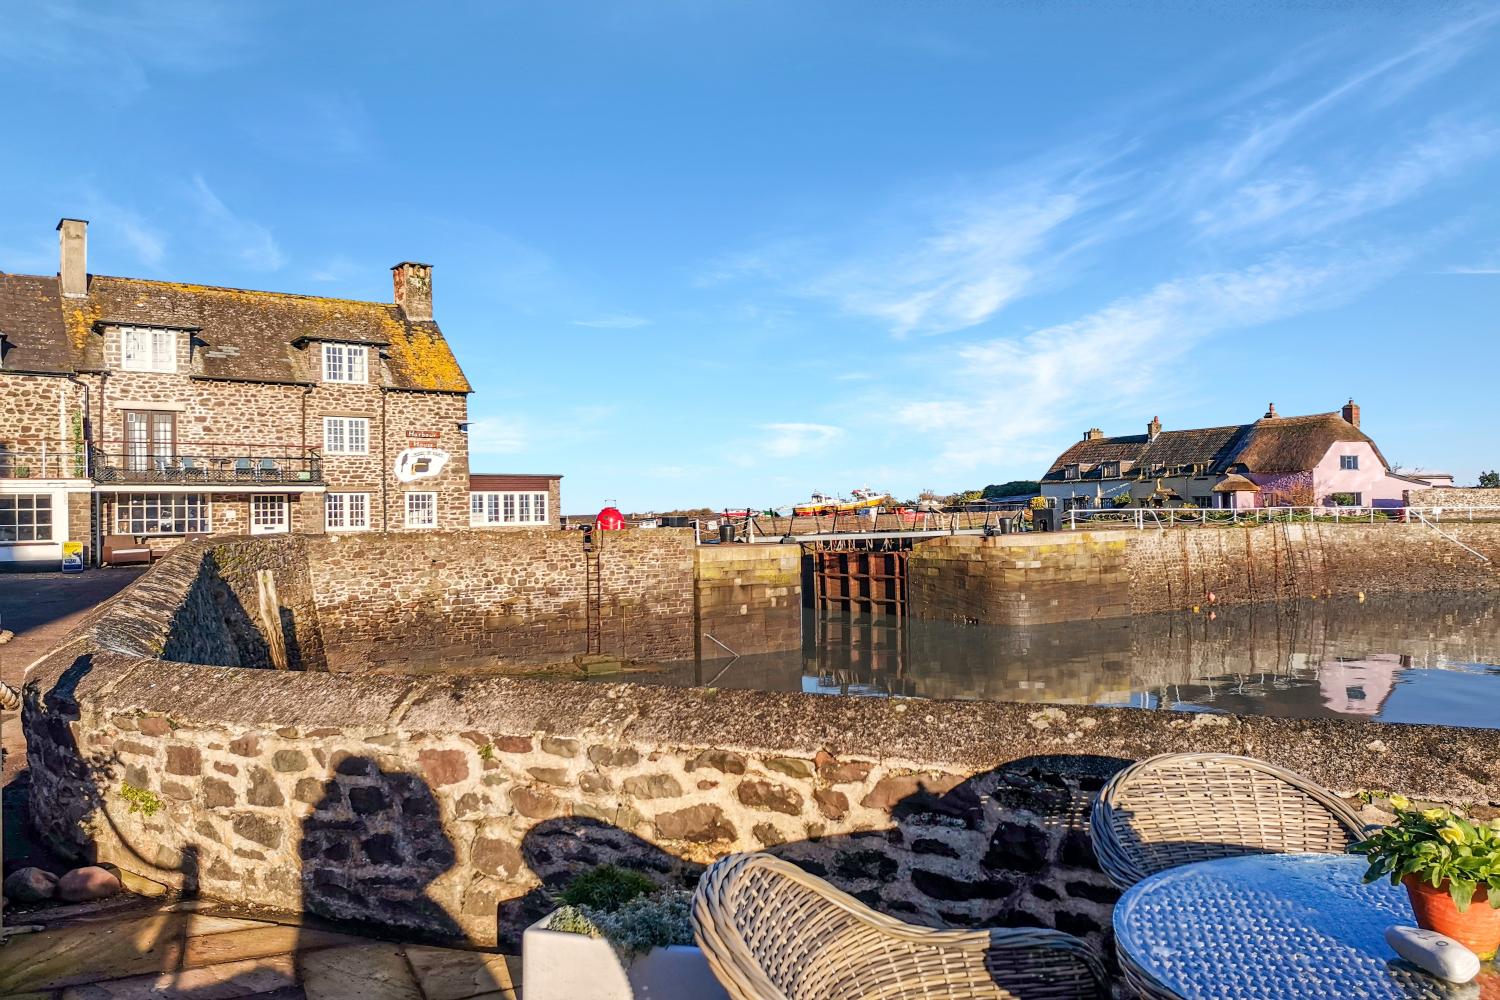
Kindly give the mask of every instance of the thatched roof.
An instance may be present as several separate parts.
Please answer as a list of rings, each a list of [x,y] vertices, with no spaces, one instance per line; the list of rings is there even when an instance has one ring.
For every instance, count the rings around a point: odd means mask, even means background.
[[[1311,470],[1336,442],[1368,442],[1383,465],[1388,465],[1372,440],[1336,412],[1293,417],[1268,416],[1247,424],[1159,433],[1153,438],[1145,434],[1109,437],[1092,436],[1076,442],[1054,461],[1042,481],[1067,481],[1066,469],[1075,464],[1079,466],[1078,480],[1173,475],[1188,473],[1219,476],[1242,473],[1275,473]],[[1120,463],[1118,474],[1104,477],[1106,463]]]
[[[1236,492],[1260,492],[1260,487],[1244,476],[1237,474],[1233,474],[1226,477],[1212,488],[1213,492],[1227,493]]]

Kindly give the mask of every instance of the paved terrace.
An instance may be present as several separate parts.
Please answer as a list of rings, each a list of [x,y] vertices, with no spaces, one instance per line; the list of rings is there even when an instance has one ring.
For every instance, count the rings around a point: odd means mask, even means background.
[[[254,914],[199,899],[162,904],[129,896],[113,900],[8,914],[7,925],[36,920],[45,921],[45,931],[15,937],[0,949],[0,998],[7,1000],[225,1000],[254,997],[269,1000],[352,1000],[359,998],[411,1000],[518,1000],[520,960],[512,956],[363,938],[306,917]]]

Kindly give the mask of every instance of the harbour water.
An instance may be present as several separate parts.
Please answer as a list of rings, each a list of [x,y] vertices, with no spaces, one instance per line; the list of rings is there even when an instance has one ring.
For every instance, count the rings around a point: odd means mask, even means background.
[[[801,650],[669,664],[660,670],[631,675],[631,681],[858,696],[963,699],[1124,706],[1305,718],[1333,717],[1500,728],[1500,597],[1420,594],[1223,608],[1017,629],[913,620],[805,616]]]

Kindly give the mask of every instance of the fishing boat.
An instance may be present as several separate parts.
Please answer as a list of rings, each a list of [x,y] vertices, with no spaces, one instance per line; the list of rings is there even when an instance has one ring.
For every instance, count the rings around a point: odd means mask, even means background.
[[[869,489],[854,489],[849,500],[815,491],[807,502],[793,506],[793,515],[799,517],[815,516],[826,514],[853,513],[862,510],[881,507],[889,498],[889,494],[876,492]]]

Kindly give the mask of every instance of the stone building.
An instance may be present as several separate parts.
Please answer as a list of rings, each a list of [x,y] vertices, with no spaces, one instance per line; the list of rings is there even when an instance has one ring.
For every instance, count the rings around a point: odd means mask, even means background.
[[[1144,506],[1245,509],[1260,506],[1312,506],[1335,505],[1401,507],[1407,491],[1428,486],[1426,482],[1394,473],[1371,438],[1360,429],[1360,407],[1351,399],[1340,411],[1289,417],[1278,415],[1273,403],[1259,420],[1246,424],[1175,431],[1165,430],[1155,417],[1141,435],[1107,436],[1093,427],[1057,458],[1041,480],[1041,494],[1069,507]]]
[[[433,317],[431,266],[410,261],[395,265],[393,302],[380,303],[89,274],[86,256],[87,222],[65,218],[60,223],[60,268],[57,277],[0,273],[0,563],[57,564],[65,542],[79,543],[86,561],[96,561],[111,545],[165,548],[184,537],[203,534],[427,530],[466,527],[470,524],[466,378]]]

